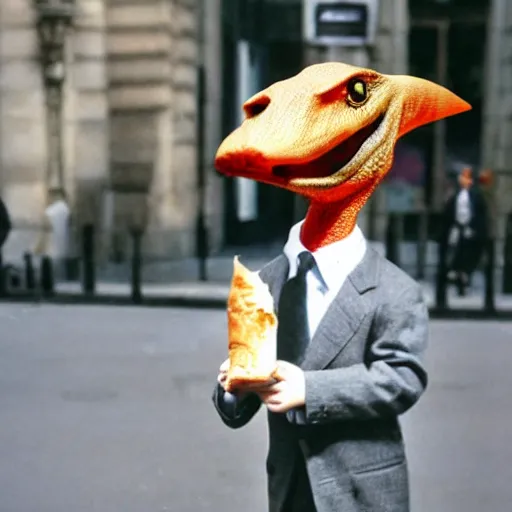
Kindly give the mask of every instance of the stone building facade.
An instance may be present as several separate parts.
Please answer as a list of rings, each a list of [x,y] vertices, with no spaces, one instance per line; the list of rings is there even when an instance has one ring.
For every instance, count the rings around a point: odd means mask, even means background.
[[[155,255],[183,255],[193,253],[197,206],[197,129],[196,72],[199,54],[199,0],[76,0],[76,15],[69,35],[67,51],[67,76],[64,98],[63,129],[64,187],[71,206],[75,227],[91,222],[100,228],[103,253],[126,252],[126,233],[130,228],[143,226],[146,232],[145,249]],[[4,251],[13,255],[30,248],[36,230],[42,220],[49,184],[46,176],[47,144],[44,91],[39,60],[35,10],[32,0],[2,0],[0,9],[0,190],[12,216],[15,229]],[[206,123],[209,127],[205,159],[209,163],[221,133],[214,125],[219,121],[219,91],[215,80],[207,80]],[[220,11],[217,0],[204,2],[210,22],[205,33],[211,40],[206,46],[205,58],[215,66],[219,63],[217,42]],[[208,172],[206,209],[213,245],[219,241],[218,221],[220,202],[216,177]]]
[[[485,94],[486,100],[483,119],[482,154],[483,167],[493,170],[496,176],[492,192],[492,199],[495,203],[493,223],[494,234],[498,240],[498,259],[503,253],[503,249],[507,216],[512,213],[512,59],[512,4],[504,0],[491,0],[488,24],[488,40],[486,56],[485,85]]]

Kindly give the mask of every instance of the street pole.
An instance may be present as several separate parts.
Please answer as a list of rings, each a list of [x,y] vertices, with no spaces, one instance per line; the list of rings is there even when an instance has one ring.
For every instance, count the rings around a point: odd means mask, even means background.
[[[46,98],[47,136],[47,191],[63,193],[64,189],[64,165],[63,160],[62,131],[63,90],[66,77],[66,41],[68,29],[72,21],[74,13],[74,0],[34,0],[35,7],[37,12],[37,26],[39,38],[40,54]]]
[[[441,211],[443,207],[446,184],[445,154],[446,150],[445,144],[446,136],[446,122],[442,120],[434,124],[434,144],[433,165],[434,175],[432,203],[435,211]],[[442,20],[437,23],[437,80],[440,85],[447,86],[447,65],[448,43],[449,21]]]
[[[199,281],[207,281],[208,277],[207,267],[209,242],[205,216],[206,183],[205,168],[205,120],[206,98],[205,90],[206,86],[205,53],[205,44],[204,37],[205,29],[204,25],[205,21],[205,0],[201,0],[199,4],[198,35],[198,46],[197,85],[197,115],[196,119],[197,139],[197,176],[198,206],[196,230],[196,250],[199,268]]]

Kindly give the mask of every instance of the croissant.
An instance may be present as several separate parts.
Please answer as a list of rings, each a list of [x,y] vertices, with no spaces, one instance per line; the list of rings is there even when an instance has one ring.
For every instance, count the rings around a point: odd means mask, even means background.
[[[274,302],[267,285],[260,278],[257,272],[253,272],[248,269],[234,257],[234,270],[228,300],[228,330],[229,342],[228,347],[230,364],[224,389],[231,391],[242,388],[248,384],[262,383],[270,381],[276,369],[277,351],[277,318],[274,312]]]

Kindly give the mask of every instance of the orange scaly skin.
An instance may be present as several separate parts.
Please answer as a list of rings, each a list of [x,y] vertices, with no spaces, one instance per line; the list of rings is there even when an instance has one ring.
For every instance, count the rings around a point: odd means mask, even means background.
[[[217,152],[215,163],[217,170],[226,175],[244,177],[284,188],[307,198],[310,204],[301,232],[301,241],[311,251],[346,237],[354,229],[358,213],[392,166],[395,143],[400,137],[417,127],[471,109],[470,105],[446,89],[429,81],[409,76],[384,75],[371,70],[338,63],[324,63],[308,67],[292,78],[276,83],[252,97],[244,105],[245,121],[223,141]]]

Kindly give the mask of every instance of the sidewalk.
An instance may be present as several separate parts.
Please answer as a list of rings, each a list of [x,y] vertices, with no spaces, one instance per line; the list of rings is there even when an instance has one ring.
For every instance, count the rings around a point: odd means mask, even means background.
[[[264,251],[241,249],[222,253],[210,259],[207,265],[208,280],[204,282],[199,281],[198,276],[199,265],[196,259],[191,259],[169,262],[145,264],[142,270],[141,300],[135,301],[131,298],[130,271],[127,265],[105,267],[97,271],[97,281],[94,295],[84,295],[81,282],[61,282],[56,284],[54,296],[42,300],[58,303],[68,303],[118,305],[142,304],[149,306],[175,306],[225,309],[233,270],[233,256],[240,253],[240,261],[251,270],[257,271],[279,254],[280,250],[276,247]],[[434,267],[427,268],[427,278],[422,284],[426,301],[434,316],[480,316],[484,313],[484,284],[482,275],[475,275],[473,286],[466,297],[458,297],[453,286],[448,289],[447,306],[449,311],[437,311],[435,307],[435,289],[433,283]],[[495,298],[495,306],[500,314],[512,317],[512,295],[497,294]],[[9,297],[3,301],[13,300],[34,301],[34,297],[20,295],[16,297]],[[413,271],[414,267],[411,257],[409,263],[405,270]],[[372,243],[380,253],[384,248]],[[496,291],[500,290],[498,277]]]
[[[165,285],[146,284],[142,286],[142,296],[149,299],[165,298],[171,301],[180,300],[194,302],[213,302],[218,303],[219,307],[225,307],[229,291],[229,283],[192,281]],[[458,309],[482,309],[484,304],[483,290],[471,290],[466,297],[458,297],[455,290],[451,287],[448,291],[448,307]],[[96,287],[96,295],[108,297],[124,297],[129,298],[131,292],[129,284],[121,283],[98,283]],[[63,295],[74,296],[82,295],[81,285],[77,283],[59,283],[56,288],[56,292]],[[425,299],[429,307],[435,307],[435,290],[433,284],[422,282]],[[512,310],[512,295],[496,295],[496,308]]]

